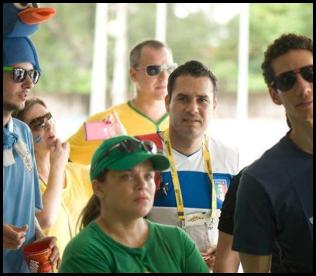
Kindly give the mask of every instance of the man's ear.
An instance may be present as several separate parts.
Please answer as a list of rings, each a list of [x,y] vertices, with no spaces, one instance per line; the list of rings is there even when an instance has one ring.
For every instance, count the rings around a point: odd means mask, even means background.
[[[217,106],[217,99],[214,95],[213,102],[213,110],[215,110]]]
[[[94,193],[99,199],[103,199],[105,194],[104,193],[104,183],[99,182],[98,180],[93,180],[92,183],[92,188]]]
[[[282,105],[282,101],[281,101],[279,93],[273,88],[271,87],[269,87],[269,93],[271,98],[274,103],[278,105]]]
[[[169,112],[169,107],[171,99],[168,94],[167,94],[165,98],[165,103],[166,111]]]
[[[129,72],[130,78],[134,83],[136,80],[136,69],[131,67],[130,66]]]

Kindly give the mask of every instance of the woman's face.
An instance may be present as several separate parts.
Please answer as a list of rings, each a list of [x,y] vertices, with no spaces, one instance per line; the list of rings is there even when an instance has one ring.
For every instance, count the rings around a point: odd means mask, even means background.
[[[30,126],[33,136],[34,143],[35,149],[50,149],[50,147],[55,145],[57,137],[56,136],[54,122],[49,111],[45,107],[38,103],[37,103],[32,106],[29,109],[24,115],[24,121]]]
[[[135,219],[146,216],[152,208],[153,204],[155,189],[155,184],[154,179],[155,173],[151,161],[147,160],[131,169],[124,171],[107,171],[105,180],[102,183],[96,180],[93,182],[93,186],[95,193],[100,199],[102,208],[104,208],[105,212],[110,212],[122,218],[126,218],[128,219],[133,218]]]

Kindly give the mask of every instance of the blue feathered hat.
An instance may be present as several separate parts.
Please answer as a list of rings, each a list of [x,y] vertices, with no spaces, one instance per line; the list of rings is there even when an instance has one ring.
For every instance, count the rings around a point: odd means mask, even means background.
[[[54,8],[39,8],[38,3],[4,3],[3,6],[3,66],[11,66],[18,63],[30,62],[35,69],[40,71],[39,63],[36,51],[34,45],[28,36],[34,33],[38,28],[38,24],[46,21],[52,18],[56,13]]]
[[[38,28],[38,24],[46,21],[50,19],[54,16],[56,12],[54,8],[49,7],[43,8],[39,8],[38,3],[3,3],[3,37],[23,37],[28,36],[36,32]]]
[[[40,71],[41,69],[40,68],[38,59],[36,51],[34,46],[32,42],[29,38],[25,37],[16,37],[12,38],[3,38],[3,66],[11,66],[15,64],[27,62],[32,64],[34,68],[35,69]]]

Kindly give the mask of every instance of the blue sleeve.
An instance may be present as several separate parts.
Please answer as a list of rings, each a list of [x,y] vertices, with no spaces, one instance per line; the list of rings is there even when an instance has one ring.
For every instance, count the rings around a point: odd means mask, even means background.
[[[257,255],[268,255],[272,254],[274,244],[275,232],[275,218],[271,201],[262,184],[260,183],[246,172],[244,172],[241,178],[239,187],[237,194],[236,208],[234,218],[235,223],[234,228],[233,250],[234,250],[248,254]]]

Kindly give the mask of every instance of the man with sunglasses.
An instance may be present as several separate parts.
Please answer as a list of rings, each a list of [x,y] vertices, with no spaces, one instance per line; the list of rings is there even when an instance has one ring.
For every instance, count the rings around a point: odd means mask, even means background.
[[[313,271],[313,132],[313,43],[311,39],[301,35],[291,34],[285,34],[278,38],[270,45],[265,53],[262,68],[265,81],[268,87],[271,98],[275,104],[284,106],[287,118],[290,124],[290,130],[278,143],[266,152],[243,172],[237,193],[233,245],[232,249],[238,251],[245,272],[269,272],[271,268],[271,257],[275,243],[279,247],[281,264],[285,272],[291,272],[300,273]]]
[[[24,244],[25,245],[45,238],[43,234],[40,226],[35,216],[35,212],[42,209],[42,204],[38,181],[38,177],[34,155],[34,151],[30,129],[22,122],[12,117],[13,111],[23,109],[25,101],[30,91],[38,81],[40,74],[40,69],[35,49],[30,39],[26,37],[16,37],[8,38],[4,37],[3,40],[3,272],[19,273],[24,272],[30,272],[29,268],[24,260],[23,251]],[[53,250],[49,260],[55,264],[59,258],[58,248],[55,245],[57,239],[52,239],[50,246]]]
[[[129,72],[131,80],[135,83],[136,89],[136,97],[125,103],[111,107],[103,112],[98,113],[88,118],[75,134],[70,137],[68,141],[70,144],[70,159],[72,161],[84,164],[89,164],[93,154],[102,141],[99,137],[95,139],[86,139],[91,134],[86,132],[85,125],[94,122],[105,120],[111,113],[115,112],[119,120],[126,130],[127,134],[134,136],[163,130],[167,128],[169,120],[164,104],[164,98],[167,93],[167,83],[169,74],[176,68],[176,64],[174,64],[171,51],[165,44],[155,40],[147,40],[133,47],[130,53],[130,67]]]

